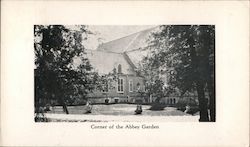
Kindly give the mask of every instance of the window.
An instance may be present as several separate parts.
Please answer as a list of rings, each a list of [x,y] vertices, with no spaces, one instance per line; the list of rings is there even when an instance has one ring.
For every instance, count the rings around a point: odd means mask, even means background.
[[[119,98],[114,98],[115,103],[118,103],[119,102]]]
[[[133,81],[131,79],[129,82],[129,92],[133,92]]]
[[[123,83],[123,79],[119,78],[118,81],[117,85],[117,89],[118,93],[123,93],[124,89],[123,86],[124,88]]]
[[[137,91],[140,91],[141,89],[140,83],[137,83]]]
[[[102,85],[102,89],[104,93],[108,92],[108,83],[106,82]]]
[[[122,68],[120,63],[118,66],[118,73],[122,73]]]
[[[170,104],[172,104],[172,99],[170,99]]]

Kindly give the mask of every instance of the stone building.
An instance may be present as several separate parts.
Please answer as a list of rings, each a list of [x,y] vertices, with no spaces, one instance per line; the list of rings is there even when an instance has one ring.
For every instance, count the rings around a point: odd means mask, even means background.
[[[144,78],[138,75],[136,71],[138,63],[146,53],[145,51],[141,50],[146,44],[147,39],[151,33],[155,28],[150,29],[135,33],[128,36],[105,43],[101,44],[96,50],[86,50],[86,55],[94,69],[101,75],[104,75],[110,73],[115,69],[119,78],[115,81],[108,84],[106,89],[101,91],[102,90],[96,90],[88,94],[88,99],[94,103],[106,103],[104,102],[113,103],[145,103],[150,102],[149,97],[145,97],[140,93],[145,91],[145,82]]]
[[[106,43],[101,44],[96,50],[86,50],[87,56],[91,64],[94,68],[100,75],[104,75],[110,73],[115,69],[119,77],[118,80],[108,84],[106,90],[96,90],[88,95],[88,99],[95,103],[106,103],[104,102],[113,103],[151,103],[155,101],[157,97],[151,96],[144,96],[139,93],[145,91],[146,82],[144,78],[137,74],[136,70],[139,64],[143,57],[149,54],[149,50],[147,48],[147,42],[152,32],[157,31],[158,27],[153,28],[138,32]],[[175,105],[181,97],[178,95],[170,95],[165,97],[160,100],[160,103],[171,105]],[[161,75],[166,87],[167,83],[167,79],[171,76],[171,69],[167,69],[166,72]],[[185,95],[186,99],[190,99],[196,96]]]

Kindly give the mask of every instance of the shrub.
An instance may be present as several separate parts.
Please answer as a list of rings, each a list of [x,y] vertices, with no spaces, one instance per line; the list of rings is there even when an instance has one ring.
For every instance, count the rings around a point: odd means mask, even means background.
[[[198,104],[194,101],[196,100],[192,99],[182,98],[184,99],[179,99],[179,100],[176,104],[176,106],[178,110],[185,111],[186,108],[185,108],[188,104],[191,108],[198,107]]]

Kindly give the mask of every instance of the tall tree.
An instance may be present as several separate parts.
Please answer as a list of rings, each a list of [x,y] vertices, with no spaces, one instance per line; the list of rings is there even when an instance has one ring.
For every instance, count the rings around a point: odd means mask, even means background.
[[[162,97],[166,96],[165,95],[164,83],[162,78],[164,77],[160,76],[161,69],[160,71],[159,68],[154,65],[154,60],[151,60],[154,58],[149,58],[145,57],[141,62],[141,65],[140,63],[137,73],[138,71],[138,74],[143,76],[145,80],[146,85],[145,90],[146,91],[142,93],[145,94],[149,97],[155,97],[157,98],[153,101],[156,103],[159,103]]]
[[[34,25],[34,33],[35,39],[34,43],[35,53],[35,66],[36,64],[35,73],[35,108],[42,106],[49,102],[53,99],[60,103],[63,107],[63,109],[68,115],[67,102],[69,98],[77,94],[81,94],[83,98],[89,91],[93,90],[97,80],[98,75],[91,70],[92,68],[87,58],[84,57],[84,46],[82,45],[82,41],[87,38],[83,38],[83,34],[87,35],[89,32],[86,28],[86,26],[75,26],[75,30],[68,27],[60,25]],[[80,65],[76,66],[74,62],[76,58],[80,58]]]
[[[186,91],[197,91],[199,103],[200,115],[200,121],[209,121],[208,110],[208,102],[205,96],[205,91],[209,91],[209,101],[210,117],[210,121],[215,121],[215,112],[214,79],[214,50],[215,44],[214,40],[215,34],[215,30],[214,26],[202,25],[187,25],[185,26],[181,25],[165,26],[165,25],[160,27],[160,29],[152,34],[151,42],[150,40],[149,45],[150,52],[149,56],[144,59],[148,62],[147,66],[156,69],[163,69],[165,72],[167,78],[168,76],[168,83],[167,92],[174,92],[177,88],[180,92],[182,96]],[[173,71],[175,74],[168,74]]]

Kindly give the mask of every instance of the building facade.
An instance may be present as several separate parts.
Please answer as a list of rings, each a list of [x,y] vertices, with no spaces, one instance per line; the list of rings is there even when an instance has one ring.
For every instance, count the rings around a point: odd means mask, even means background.
[[[148,55],[150,52],[147,48],[147,42],[152,32],[156,31],[159,28],[157,27],[149,29],[135,33],[125,37],[121,38],[105,43],[101,44],[96,50],[86,50],[86,55],[94,69],[97,72],[101,75],[104,75],[110,73],[115,70],[117,71],[118,79],[111,82],[107,84],[105,90],[95,90],[87,95],[88,99],[94,103],[151,103],[155,101],[157,97],[151,96],[146,96],[141,94],[145,91],[146,83],[145,79],[137,74],[136,70],[139,64],[143,57]],[[180,97],[176,95],[161,98],[160,103],[171,105],[175,105],[179,101]],[[171,75],[171,69],[170,72],[162,74],[165,81],[165,85],[167,85],[167,80]],[[169,76],[165,78],[164,76]]]
[[[121,38],[105,43],[101,44],[96,50],[86,50],[86,55],[89,60],[95,71],[99,73],[99,75],[106,75],[110,73],[115,70],[117,73],[118,78],[110,83],[109,82],[103,90],[95,90],[91,93],[88,94],[88,99],[94,103],[146,103],[150,102],[150,98],[141,94],[145,91],[145,82],[144,78],[138,75],[136,71],[138,64],[144,55],[146,55],[146,52],[140,49],[145,48],[146,42],[151,32],[156,28],[152,28],[147,30],[146,30],[129,35],[125,37]]]
[[[117,77],[117,78],[106,84],[102,90],[95,90],[91,93],[88,94],[88,99],[94,103],[128,103],[145,102],[148,100],[140,94],[140,91],[145,91],[145,83],[144,78],[140,76],[136,73],[135,68],[136,68],[126,55],[126,53],[117,53],[108,51],[92,50],[87,50],[86,52],[89,60],[95,71],[99,73],[101,75],[106,75],[113,72],[115,69]]]

